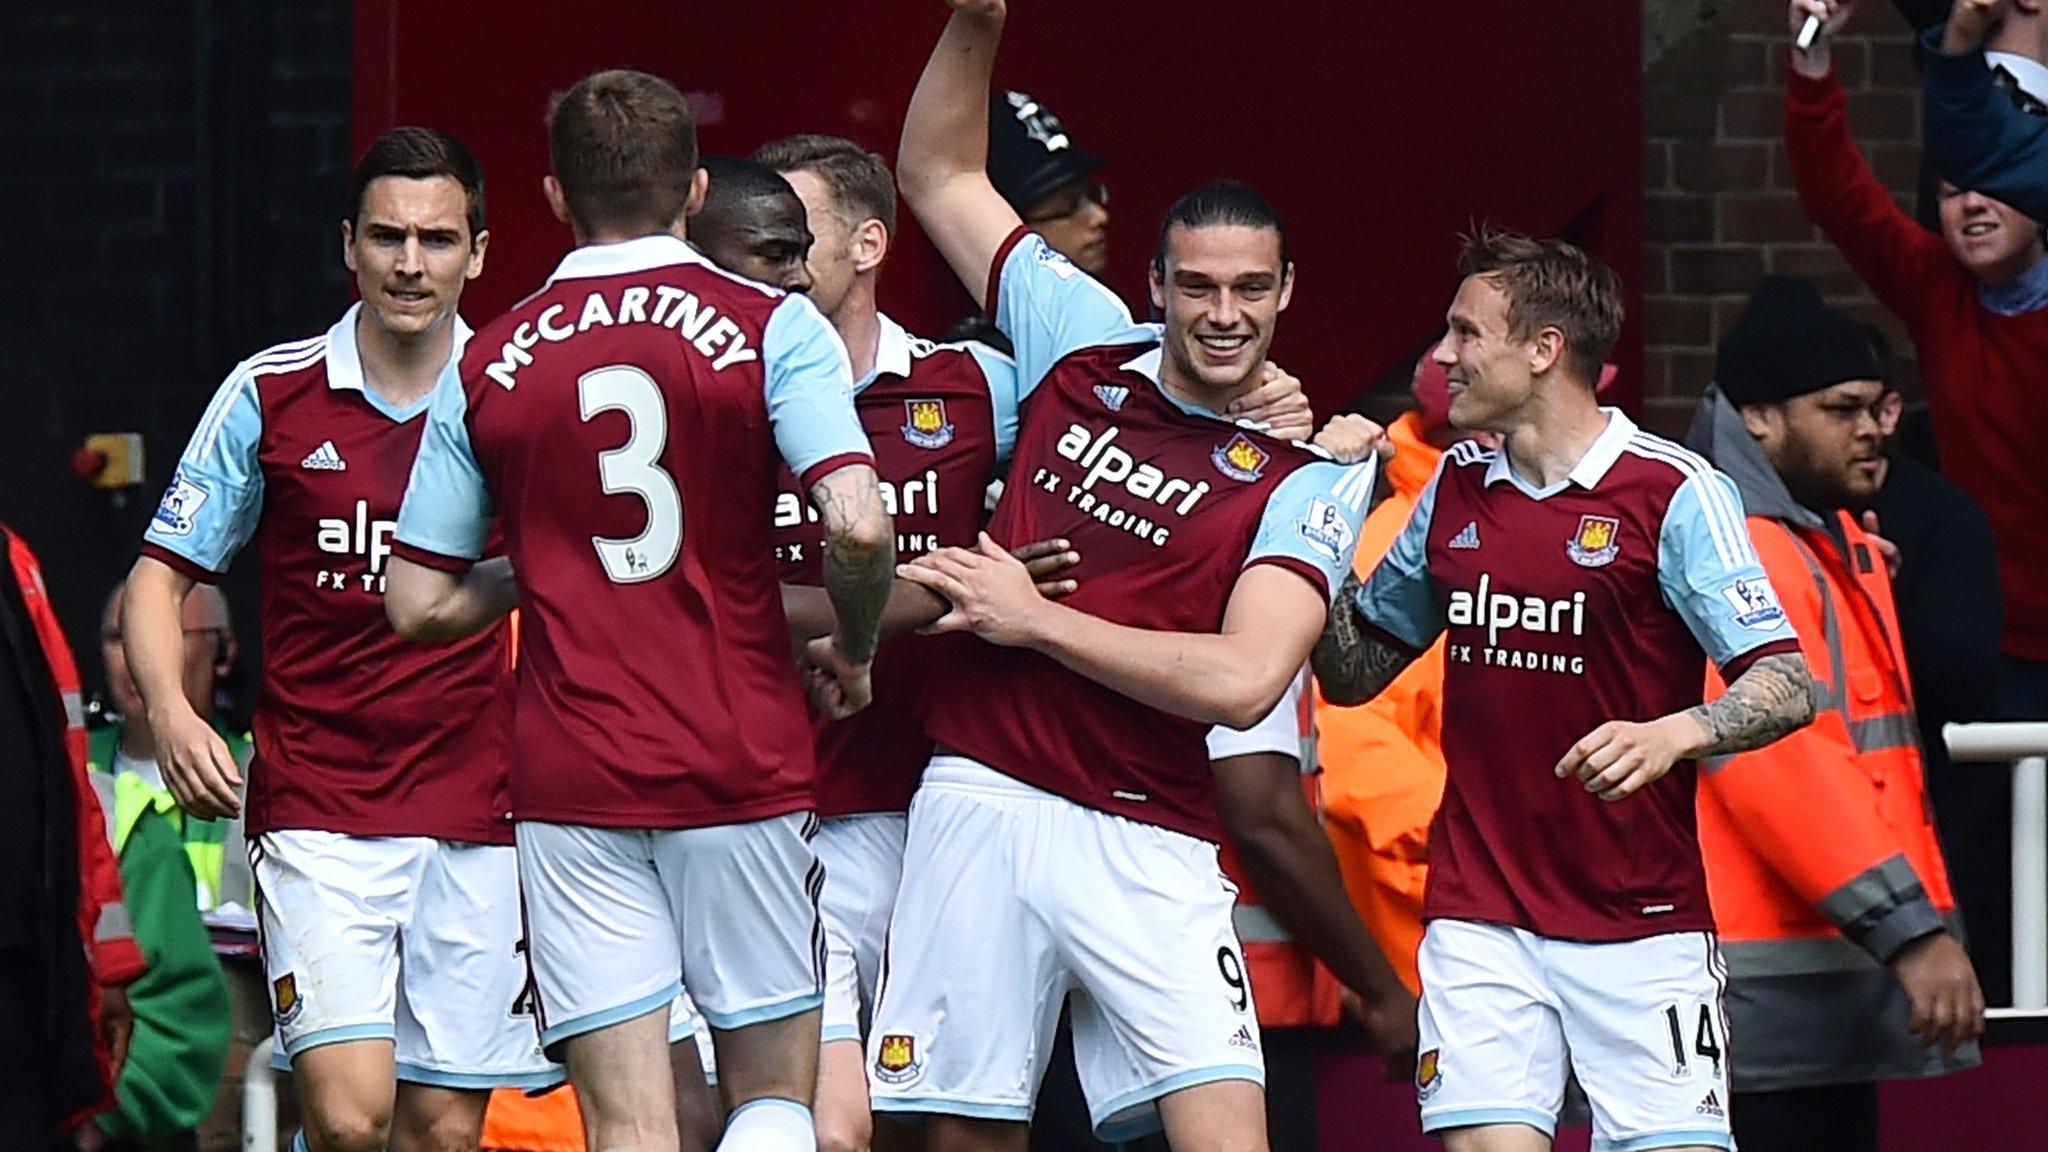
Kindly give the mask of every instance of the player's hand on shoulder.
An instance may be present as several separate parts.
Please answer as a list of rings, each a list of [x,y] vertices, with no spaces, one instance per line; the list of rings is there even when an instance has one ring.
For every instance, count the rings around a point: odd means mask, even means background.
[[[1053,538],[1023,545],[1011,551],[1013,557],[1024,564],[1040,594],[1050,599],[1057,599],[1073,593],[1078,587],[1078,582],[1062,575],[1080,562],[1080,556],[1065,538]]]
[[[935,633],[969,631],[994,644],[1023,647],[1035,639],[1035,626],[1049,601],[1041,595],[1024,563],[982,533],[975,549],[944,547],[898,568],[898,575],[944,596],[952,609],[924,631]]]
[[[1250,424],[1273,437],[1292,441],[1308,439],[1314,431],[1314,418],[1312,408],[1299,379],[1272,362],[1267,360],[1262,366],[1260,383],[1227,405],[1224,414],[1237,422]]]
[[[853,662],[844,656],[834,636],[828,635],[813,639],[806,645],[801,665],[808,694],[815,709],[830,720],[844,720],[867,707],[873,697],[870,676],[871,662]]]
[[[1910,1006],[1909,1029],[1923,1044],[1951,1051],[1984,1033],[1985,1003],[1970,960],[1956,938],[1941,930],[1909,943],[1891,959],[1890,968],[1908,995]]]
[[[1666,775],[1674,763],[1697,745],[1698,724],[1681,714],[1645,722],[1611,721],[1601,725],[1573,745],[1554,769],[1560,779],[1577,777],[1588,791],[1607,801],[1622,800]]]
[[[1314,437],[1313,443],[1342,464],[1357,464],[1376,455],[1382,459],[1391,459],[1396,449],[1382,426],[1361,415],[1350,413],[1341,413],[1332,417]]]
[[[165,783],[184,811],[202,818],[233,817],[240,809],[241,772],[225,742],[214,729],[188,707],[161,717],[152,716],[150,722]]]

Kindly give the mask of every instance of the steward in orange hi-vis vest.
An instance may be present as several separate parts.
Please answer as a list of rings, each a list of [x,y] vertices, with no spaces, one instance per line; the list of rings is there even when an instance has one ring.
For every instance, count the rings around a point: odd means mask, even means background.
[[[1961,936],[1948,874],[1931,820],[1899,627],[1884,561],[1876,545],[1847,512],[1817,513],[1797,503],[1729,401],[1710,389],[1688,439],[1736,482],[1754,546],[1817,681],[1813,724],[1763,748],[1705,762],[1697,800],[1698,826],[1716,924],[1728,969],[1733,1085],[1738,1094],[1932,1075],[1980,1062],[1974,1042],[1949,1053],[1923,1045],[1907,1030],[1908,998],[1887,965],[1912,943],[1944,930]],[[1707,696],[1717,695],[1720,684],[1710,669]]]

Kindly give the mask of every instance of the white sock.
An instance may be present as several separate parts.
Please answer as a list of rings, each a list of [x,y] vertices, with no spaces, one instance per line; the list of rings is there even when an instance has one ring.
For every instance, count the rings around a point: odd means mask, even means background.
[[[809,1108],[791,1099],[770,1097],[752,1100],[740,1106],[729,1117],[716,1152],[816,1152],[816,1139],[813,1115]]]

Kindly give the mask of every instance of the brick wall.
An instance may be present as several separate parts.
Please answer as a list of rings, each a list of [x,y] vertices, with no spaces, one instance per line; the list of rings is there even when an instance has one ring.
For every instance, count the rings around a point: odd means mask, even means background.
[[[1917,382],[1904,333],[1800,210],[1783,149],[1783,91],[1789,40],[1784,0],[1733,0],[1651,62],[1644,77],[1644,248],[1646,413],[1652,425],[1668,433],[1682,431],[1694,401],[1710,379],[1716,343],[1740,311],[1747,294],[1767,271],[1812,278],[1832,302],[1881,325],[1894,339],[1909,388]],[[1875,170],[1910,211],[1916,201],[1920,121],[1918,78],[1911,61],[1910,29],[1888,4],[1862,4],[1835,47],[1836,68],[1850,94],[1851,126]]]
[[[0,6],[0,107],[0,154],[9,158],[0,180],[0,390],[8,427],[0,464],[0,514],[42,553],[57,604],[75,640],[92,636],[100,598],[131,560],[155,493],[118,502],[71,479],[69,453],[89,431],[142,431],[147,437],[154,489],[225,371],[250,350],[324,326],[345,298],[334,227],[345,193],[349,122],[350,4],[341,0],[36,0]],[[84,643],[80,655],[89,681],[97,674],[96,646]]]

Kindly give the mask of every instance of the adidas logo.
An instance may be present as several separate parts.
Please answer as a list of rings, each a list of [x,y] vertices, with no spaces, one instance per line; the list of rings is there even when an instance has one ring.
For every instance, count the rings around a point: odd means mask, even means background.
[[[1710,1090],[1695,1110],[1697,1114],[1720,1118],[1725,1117],[1725,1110],[1719,1101],[1716,1091]]]
[[[1130,394],[1130,390],[1127,386],[1099,384],[1094,386],[1094,391],[1100,401],[1111,411],[1120,411]]]
[[[1256,1051],[1258,1047],[1257,1041],[1251,1032],[1248,1025],[1241,1024],[1229,1041],[1229,1045]]]
[[[331,440],[327,440],[301,461],[302,468],[312,470],[345,471],[347,466]]]
[[[1481,546],[1476,521],[1470,521],[1448,543],[1449,549],[1462,550],[1476,550]]]

